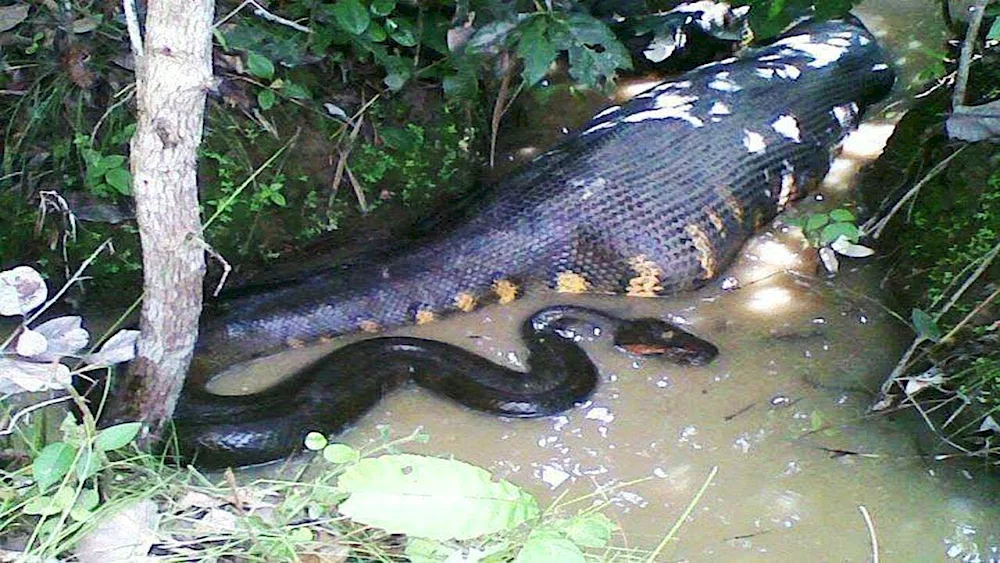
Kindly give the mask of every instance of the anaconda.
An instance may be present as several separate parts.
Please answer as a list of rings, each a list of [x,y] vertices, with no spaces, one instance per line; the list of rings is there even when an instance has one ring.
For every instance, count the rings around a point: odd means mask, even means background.
[[[215,430],[197,419],[205,411],[184,409],[201,391],[206,379],[226,367],[278,351],[290,345],[361,331],[373,331],[432,319],[447,312],[466,311],[491,301],[508,302],[530,281],[542,281],[564,291],[598,291],[640,296],[661,295],[698,287],[719,275],[748,238],[827,172],[833,150],[857,122],[865,107],[882,99],[891,88],[895,77],[873,36],[856,21],[803,23],[768,46],[698,68],[655,87],[624,104],[606,108],[564,142],[484,193],[459,213],[438,224],[448,227],[378,263],[358,262],[321,272],[287,285],[231,294],[206,314],[191,373],[175,419],[180,435],[205,455],[224,440],[205,438]],[[332,412],[326,430],[341,427],[344,418]],[[237,436],[242,430],[230,415],[225,431]],[[262,460],[234,454],[235,463]],[[287,385],[308,385],[313,375]],[[217,406],[222,413],[226,403],[219,397]]]

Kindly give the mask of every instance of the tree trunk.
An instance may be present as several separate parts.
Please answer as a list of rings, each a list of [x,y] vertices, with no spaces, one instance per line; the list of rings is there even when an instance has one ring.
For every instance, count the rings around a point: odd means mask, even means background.
[[[143,254],[144,290],[137,355],[125,383],[125,410],[117,415],[146,421],[155,436],[172,413],[193,353],[202,301],[202,285],[205,269],[197,191],[197,150],[202,139],[205,99],[212,80],[211,36],[214,2],[210,0],[149,0],[143,56],[136,55],[137,103],[137,130],[131,142],[130,158],[137,217]]]

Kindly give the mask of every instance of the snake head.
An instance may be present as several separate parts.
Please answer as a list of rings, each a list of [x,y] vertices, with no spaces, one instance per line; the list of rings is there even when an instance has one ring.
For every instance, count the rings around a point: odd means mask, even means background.
[[[622,322],[615,333],[615,345],[631,353],[642,356],[662,356],[675,364],[699,366],[709,364],[718,354],[718,348],[705,340],[701,339],[673,324],[659,319],[646,318]]]

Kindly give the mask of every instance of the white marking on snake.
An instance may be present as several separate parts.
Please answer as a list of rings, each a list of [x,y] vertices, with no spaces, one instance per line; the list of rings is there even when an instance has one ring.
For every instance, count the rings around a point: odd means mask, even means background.
[[[771,125],[774,130],[785,137],[799,143],[801,142],[800,130],[796,118],[791,115],[783,114],[778,117]]]
[[[757,154],[765,152],[766,144],[762,135],[758,133],[745,129],[744,130],[744,134],[743,143],[748,152]]]
[[[808,34],[800,34],[783,39],[774,43],[774,45],[778,45],[787,46],[799,52],[808,55],[814,59],[806,65],[815,68],[820,68],[828,65],[838,60],[847,50],[851,43],[847,41],[847,46],[834,45],[829,42],[816,42],[814,38]]]
[[[709,111],[709,115],[730,115],[731,111],[729,107],[724,103],[720,101],[715,101]]]
[[[698,96],[681,96],[674,94],[661,94],[655,98],[654,109],[639,112],[625,117],[623,121],[631,123],[639,122],[651,119],[655,120],[664,119],[681,119],[696,127],[704,126],[704,121],[690,113],[694,107],[693,103],[698,100]]]

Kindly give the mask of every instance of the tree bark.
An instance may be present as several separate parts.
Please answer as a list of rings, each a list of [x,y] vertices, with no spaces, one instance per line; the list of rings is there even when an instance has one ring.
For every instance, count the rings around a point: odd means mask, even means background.
[[[202,285],[205,269],[197,191],[197,151],[202,138],[206,93],[212,81],[211,36],[214,0],[149,0],[143,54],[136,53],[137,107],[137,129],[131,141],[130,159],[137,218],[143,254],[144,287],[137,355],[124,384],[125,408],[115,417],[145,420],[155,437],[172,413],[192,356],[202,304]]]

